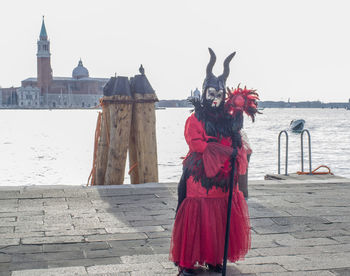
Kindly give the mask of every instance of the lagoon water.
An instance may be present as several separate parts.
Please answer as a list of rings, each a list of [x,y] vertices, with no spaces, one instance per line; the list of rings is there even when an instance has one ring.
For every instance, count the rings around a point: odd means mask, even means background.
[[[92,165],[92,160],[95,128],[98,110],[0,110],[0,186],[35,185],[82,185],[86,184]],[[279,131],[288,128],[290,120],[302,118],[306,121],[305,128],[310,130],[312,145],[312,169],[320,165],[328,165],[336,175],[350,177],[350,111],[342,109],[265,109],[262,114],[257,116],[255,124],[246,116],[244,128],[248,135],[253,151],[249,168],[249,179],[262,179],[266,173],[277,173],[277,140]],[[181,157],[186,155],[188,148],[183,136],[184,123],[191,110],[187,108],[169,108],[165,110],[157,110],[157,132],[159,175],[159,182],[177,182],[182,174]],[[289,133],[289,157],[288,172],[295,172],[300,169],[300,134]],[[308,150],[306,137],[304,137],[305,169],[308,169]],[[282,142],[283,149],[281,159],[284,162],[284,136]],[[124,183],[130,183],[127,173]],[[284,164],[281,165],[284,173]]]

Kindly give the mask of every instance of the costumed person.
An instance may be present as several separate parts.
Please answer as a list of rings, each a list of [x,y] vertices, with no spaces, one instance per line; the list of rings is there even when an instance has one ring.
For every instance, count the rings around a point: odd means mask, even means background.
[[[226,89],[226,81],[229,75],[229,64],[235,53],[230,54],[225,60],[223,74],[217,77],[211,72],[216,60],[214,52],[209,48],[210,60],[206,70],[206,77],[204,81],[201,99],[193,98],[194,111],[186,121],[184,135],[189,147],[189,151],[183,162],[183,173],[178,188],[178,206],[172,236],[170,250],[170,259],[179,267],[179,275],[194,275],[196,265],[207,266],[210,271],[221,273],[224,257],[225,235],[228,204],[229,178],[234,179],[234,183],[230,221],[229,241],[227,259],[232,262],[242,259],[250,248],[251,241],[248,208],[243,195],[238,188],[238,176],[245,174],[247,166],[247,153],[242,143],[240,132],[243,125],[243,112],[247,113],[253,120],[257,111],[257,93],[253,90],[237,88],[233,91]]]

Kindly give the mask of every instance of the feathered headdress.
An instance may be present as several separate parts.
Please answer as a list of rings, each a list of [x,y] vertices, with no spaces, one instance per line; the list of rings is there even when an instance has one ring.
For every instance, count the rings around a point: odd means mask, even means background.
[[[244,112],[249,116],[251,117],[253,122],[254,122],[256,113],[260,113],[257,109],[257,101],[259,100],[259,96],[256,92],[256,90],[248,89],[245,86],[244,89],[243,89],[238,86],[233,92],[228,87],[227,90],[227,96],[224,107],[227,113],[233,116],[235,116],[236,112]]]

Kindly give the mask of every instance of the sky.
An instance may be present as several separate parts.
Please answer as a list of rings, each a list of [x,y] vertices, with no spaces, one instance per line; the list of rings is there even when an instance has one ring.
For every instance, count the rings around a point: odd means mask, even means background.
[[[234,51],[238,52],[230,64],[231,72],[226,84],[230,87],[235,87],[239,84],[256,89],[260,95],[261,100],[289,100],[293,101],[316,100],[327,102],[344,102],[350,99],[350,38],[349,34],[350,18],[349,14],[350,2],[346,0],[273,0],[140,0],[58,0],[0,0],[0,30],[1,34],[0,51],[0,87],[20,86],[20,81],[28,77],[36,77],[36,44],[40,31],[42,18],[44,14],[46,28],[51,44],[51,64],[54,76],[70,76],[81,58],[91,77],[109,77],[117,75],[130,77],[138,73],[139,65],[143,64],[145,72],[159,99],[184,99],[197,87],[201,90],[209,57],[208,47],[212,48],[218,57],[213,72],[218,75],[222,74],[224,58]]]

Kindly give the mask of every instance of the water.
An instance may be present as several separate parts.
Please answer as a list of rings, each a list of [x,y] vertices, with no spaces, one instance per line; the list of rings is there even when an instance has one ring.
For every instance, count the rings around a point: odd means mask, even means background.
[[[94,137],[97,115],[97,110],[0,110],[0,182],[0,186],[31,185],[53,185],[57,184],[72,185],[82,185],[86,183],[91,170]],[[262,179],[266,173],[277,173],[277,138],[279,131],[287,128],[291,120],[301,118],[306,120],[305,128],[310,129],[312,144],[312,165],[313,169],[320,165],[328,165],[336,175],[350,177],[350,145],[350,112],[342,109],[265,109],[262,115],[258,115],[255,123],[251,123],[249,118],[245,118],[245,130],[248,135],[253,150],[249,170],[249,179]],[[183,136],[184,123],[189,114],[189,109],[183,108],[174,108],[163,110],[157,110],[157,127],[159,178],[159,182],[177,182],[181,174],[181,157],[186,155],[188,148]],[[300,135],[289,133],[289,172],[295,172],[300,169]],[[308,170],[308,162],[307,141],[305,137],[305,163],[304,167]],[[280,160],[284,161],[284,149]],[[127,175],[124,183],[130,183]],[[284,147],[284,136],[281,143]]]

